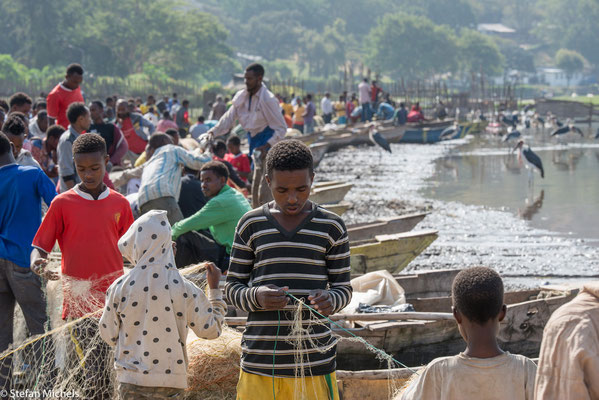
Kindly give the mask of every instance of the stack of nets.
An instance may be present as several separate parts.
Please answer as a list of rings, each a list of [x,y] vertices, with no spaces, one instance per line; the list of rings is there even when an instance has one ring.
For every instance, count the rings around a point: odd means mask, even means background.
[[[48,281],[45,290],[48,320],[45,334],[27,338],[26,322],[18,306],[15,315],[14,342],[6,352],[0,353],[0,392],[13,390],[39,393],[40,398],[56,398],[63,397],[93,399],[115,399],[114,351],[99,336],[98,321],[102,311],[82,313],[83,317],[72,321],[62,321],[63,284],[67,286],[75,300],[72,304],[78,311],[87,310],[95,306],[98,296],[92,293],[90,282],[71,280]],[[225,327],[220,338],[215,340],[199,340],[191,330],[187,343],[189,366],[189,389],[186,394],[188,399],[223,399],[234,398],[239,372],[239,363],[241,351],[241,334]],[[203,281],[202,264],[181,270],[182,274],[198,284]],[[47,267],[54,270],[60,270],[60,261],[52,260]]]

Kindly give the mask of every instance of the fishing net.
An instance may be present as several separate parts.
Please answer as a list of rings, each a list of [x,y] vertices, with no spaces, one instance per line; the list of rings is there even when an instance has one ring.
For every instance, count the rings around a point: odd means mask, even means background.
[[[386,364],[389,371],[400,366],[392,356],[379,349],[367,343],[363,338],[347,336],[342,337],[334,331],[330,341],[325,344],[315,342],[310,336],[313,326],[318,325],[324,325],[328,322],[323,322],[320,316],[312,311],[304,302],[302,299],[292,297],[295,302],[295,308],[293,312],[293,318],[289,335],[285,340],[293,346],[294,350],[295,375],[294,390],[294,396],[293,400],[307,400],[317,398],[316,393],[312,393],[314,386],[306,385],[305,374],[306,373],[305,364],[308,360],[306,354],[306,350],[311,349],[324,353],[328,351],[337,344],[339,340],[359,342],[372,352],[375,357]],[[388,374],[387,382],[388,388],[388,399],[395,399],[401,395],[410,382],[402,378],[397,377],[392,374]],[[343,326],[337,323],[337,327],[341,328]]]
[[[94,292],[95,283],[62,276],[60,281],[47,281],[44,292],[47,302],[47,312],[48,320],[45,334],[27,338],[27,331],[24,317],[18,306],[15,315],[14,342],[6,351],[0,354],[0,399],[25,397],[44,398],[116,399],[115,386],[114,357],[112,348],[105,343],[99,334],[98,321],[102,313],[101,304],[105,294]],[[236,384],[239,374],[239,362],[241,351],[241,334],[226,327],[218,340],[199,340],[191,331],[187,343],[189,366],[189,388],[184,395],[190,399],[223,399],[234,398]],[[181,274],[196,283],[204,283],[203,264],[180,270]],[[63,289],[70,294],[69,307],[73,313],[82,317],[65,321],[62,317]],[[49,269],[60,271],[60,262],[55,259],[48,264]],[[4,396],[12,390],[16,395],[12,397]]]

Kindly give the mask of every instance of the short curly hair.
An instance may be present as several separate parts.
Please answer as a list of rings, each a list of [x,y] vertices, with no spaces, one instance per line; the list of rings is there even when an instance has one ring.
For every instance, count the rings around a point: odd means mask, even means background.
[[[293,139],[289,140],[283,140],[276,144],[268,151],[266,161],[266,168],[268,176],[271,176],[273,170],[286,171],[309,169],[310,173],[313,173],[313,157],[309,147],[299,140]]]
[[[69,105],[67,109],[67,117],[68,121],[72,124],[74,124],[80,116],[83,116],[90,112],[83,102],[74,102]]]
[[[14,136],[18,136],[23,135],[26,131],[27,127],[24,118],[24,114],[15,112],[10,114],[6,118],[2,127],[2,131],[6,134],[9,134]]]
[[[226,165],[223,163],[219,161],[214,160],[208,162],[201,167],[200,171],[210,171],[214,172],[217,176],[224,177],[227,179],[229,178],[229,171]]]
[[[31,97],[26,94],[22,92],[18,92],[16,93],[15,93],[10,97],[9,102],[10,108],[17,106],[19,107],[28,104],[32,105],[33,103]]]
[[[72,150],[73,154],[82,154],[100,152],[103,156],[107,153],[105,140],[99,135],[94,133],[85,133],[76,138],[73,143]]]
[[[471,321],[482,325],[497,317],[501,311],[503,306],[504,288],[502,280],[499,274],[491,268],[481,266],[464,269],[458,273],[453,282],[452,291],[453,305],[458,311]]]

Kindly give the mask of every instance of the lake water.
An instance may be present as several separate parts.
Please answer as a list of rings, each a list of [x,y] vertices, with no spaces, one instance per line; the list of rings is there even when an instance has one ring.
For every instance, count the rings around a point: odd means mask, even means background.
[[[434,229],[439,231],[439,238],[409,265],[403,272],[482,265],[491,266],[508,278],[508,284],[523,286],[597,279],[599,275],[599,215],[596,209],[599,205],[599,141],[588,139],[567,145],[556,144],[547,133],[524,132],[524,138],[542,159],[546,174],[544,180],[536,173],[533,188],[528,188],[528,172],[520,166],[516,155],[511,155],[496,136],[479,135],[430,145],[392,144],[393,153],[389,154],[376,147],[347,148],[326,155],[316,172],[316,180],[343,180],[355,184],[345,199],[353,205],[343,216],[346,223],[363,222],[425,209],[430,213],[415,229]]]
[[[599,245],[599,143],[588,140],[572,142],[566,145],[554,143],[540,133],[536,135],[525,135],[525,139],[542,160],[545,172],[544,180],[535,172],[532,186],[529,186],[529,171],[519,162],[517,153],[509,153],[506,146],[495,137],[483,136],[475,138],[464,145],[454,148],[445,156],[437,160],[435,172],[423,194],[427,197],[447,201],[457,201],[465,204],[480,205],[508,211],[529,222],[531,226],[586,240],[590,244]]]

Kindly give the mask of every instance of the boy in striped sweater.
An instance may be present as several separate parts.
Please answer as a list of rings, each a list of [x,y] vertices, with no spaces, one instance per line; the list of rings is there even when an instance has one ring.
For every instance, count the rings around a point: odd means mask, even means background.
[[[335,371],[336,365],[336,347],[329,326],[321,316],[312,314],[320,323],[309,322],[311,312],[304,309],[302,316],[303,328],[307,329],[310,340],[296,347],[291,332],[295,302],[286,293],[299,298],[325,316],[338,312],[350,302],[352,293],[350,282],[349,242],[346,228],[341,218],[311,202],[309,196],[314,176],[312,154],[307,146],[296,140],[286,140],[275,144],[266,156],[267,182],[275,200],[245,214],[239,222],[232,247],[231,260],[225,288],[225,293],[230,302],[239,309],[249,312],[246,328],[242,340],[241,372],[237,390],[237,400],[262,399],[292,399],[296,397],[295,384],[305,388],[305,396],[310,399],[338,399]],[[296,364],[296,355],[300,355],[303,361],[300,366]]]

